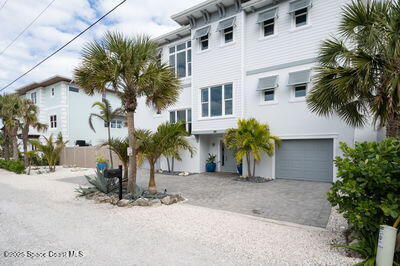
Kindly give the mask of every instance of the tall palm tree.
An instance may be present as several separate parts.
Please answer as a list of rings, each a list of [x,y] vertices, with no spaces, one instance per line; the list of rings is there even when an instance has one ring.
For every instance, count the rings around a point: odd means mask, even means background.
[[[156,132],[152,133],[151,131],[147,130],[141,130],[139,129],[135,132],[138,142],[137,148],[140,165],[144,158],[149,162],[150,168],[150,175],[148,189],[150,193],[155,193],[157,192],[155,180],[155,164],[158,159],[169,149],[171,149],[170,144],[168,141],[169,139],[181,134],[182,127],[177,127],[176,124],[170,123],[164,123],[159,125]],[[179,146],[178,149],[181,150],[188,150],[193,156],[194,150],[185,138],[180,138],[180,141],[175,143]]]
[[[103,99],[103,102],[97,102],[93,103],[92,108],[97,106],[100,111],[101,112],[99,114],[95,113],[91,113],[89,117],[89,125],[91,129],[95,132],[96,132],[92,122],[93,117],[95,117],[102,120],[107,125],[108,141],[109,143],[111,140],[111,128],[110,130],[111,121],[115,119],[116,118],[123,116],[123,110],[120,108],[113,110],[111,106],[109,101],[107,99]],[[110,146],[109,149],[109,154],[110,158],[111,168],[113,168],[112,148]]]
[[[319,115],[329,116],[336,114],[352,127],[364,126],[368,121],[368,117],[372,117],[374,125],[381,127],[387,126],[387,136],[400,136],[400,70],[399,66],[400,56],[400,40],[399,36],[400,28],[400,3],[396,1],[366,1],[359,0],[351,3],[344,8],[339,28],[339,38],[330,38],[322,43],[314,86],[308,98],[308,105],[311,111]]]
[[[184,121],[180,121],[176,123],[168,123],[164,125],[166,127],[165,131],[169,131],[173,134],[168,134],[171,136],[165,141],[164,145],[166,145],[166,149],[163,155],[166,158],[169,172],[174,172],[174,160],[182,161],[180,154],[182,150],[188,150],[192,156],[195,150],[190,146],[185,138],[189,135],[184,126],[185,126]],[[171,165],[170,162],[170,157],[171,159]]]
[[[87,44],[83,49],[81,65],[74,70],[75,81],[89,94],[93,94],[95,91],[104,92],[107,87],[114,89],[121,99],[124,110],[127,112],[127,121],[129,141],[129,146],[132,152],[129,156],[129,165],[130,169],[128,187],[128,192],[133,192],[136,184],[136,173],[137,169],[136,154],[135,122],[134,115],[138,105],[138,98],[145,97],[147,105],[155,107],[158,111],[166,108],[177,100],[180,91],[179,80],[168,65],[159,62],[157,55],[157,50],[158,44],[152,41],[146,36],[139,36],[130,38],[116,32],[113,33],[109,32],[99,41],[94,41]]]
[[[101,146],[107,146],[115,153],[116,153],[123,165],[124,171],[124,179],[128,179],[128,168],[129,158],[127,150],[129,146],[129,142],[128,138],[121,139],[119,138],[112,138],[102,144]]]
[[[40,132],[44,132],[47,130],[48,126],[47,124],[40,123],[38,120],[38,108],[31,100],[27,99],[22,99],[21,109],[20,126],[22,133],[23,146],[24,154],[24,163],[27,168],[28,164],[27,147],[28,143],[29,133],[30,128],[36,129],[36,130]]]
[[[262,153],[265,153],[270,156],[274,155],[275,144],[280,145],[281,141],[278,137],[271,135],[268,124],[261,124],[256,119],[252,118],[247,120],[243,119],[238,119],[238,128],[232,128],[227,130],[223,137],[226,148],[234,150],[236,162],[240,162],[245,156],[247,164],[248,177],[255,176],[255,169],[256,165],[261,159]],[[253,156],[253,173],[251,173],[251,156]]]
[[[12,144],[12,152],[6,152],[7,154],[11,154],[14,160],[18,160],[19,152],[17,138],[19,126],[20,124],[19,117],[21,117],[21,111],[22,99],[18,95],[14,94],[6,94],[0,97],[0,116],[3,121],[4,131],[7,136],[7,140],[9,140]]]

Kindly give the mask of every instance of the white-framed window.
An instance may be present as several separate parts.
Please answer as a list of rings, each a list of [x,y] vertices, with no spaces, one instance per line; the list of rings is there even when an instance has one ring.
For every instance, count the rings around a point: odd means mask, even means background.
[[[50,128],[57,128],[57,115],[51,115],[50,118]]]
[[[274,102],[275,100],[275,89],[269,89],[264,91],[263,90],[264,102]]]
[[[116,123],[117,125],[116,120],[112,120],[110,124],[111,124],[111,128],[116,128]]]
[[[71,86],[69,86],[69,91],[79,93],[79,88]]]
[[[191,66],[192,68],[192,60],[191,41],[186,41],[188,42],[181,43],[177,45],[169,47],[169,63],[172,68],[173,68],[175,73],[176,73],[177,77],[182,78],[191,76],[192,71]]]
[[[201,37],[199,40],[200,46],[200,50],[203,51],[208,49],[209,47],[209,35],[208,35]]]
[[[192,128],[192,110],[190,109],[180,109],[182,110],[178,110],[170,111],[170,121],[171,123],[175,123],[180,121],[184,121],[185,122],[184,126],[186,131],[190,134],[191,134]]]
[[[123,128],[123,121],[119,119],[117,120],[116,121],[116,127],[119,128]]]
[[[262,23],[262,28],[263,36],[266,37],[271,36],[275,34],[275,18],[273,18],[268,20],[267,20]]]
[[[108,127],[109,125],[110,124],[106,121],[104,121],[104,127]]]
[[[119,129],[124,127],[125,126],[124,124],[124,120],[122,119],[113,119],[112,121],[111,119],[110,126],[112,128],[119,128]],[[108,124],[105,120],[104,123],[104,127],[108,127]]]
[[[305,98],[307,95],[307,84],[298,84],[300,85],[295,85],[294,88],[294,95],[293,93],[294,98],[298,99],[299,98]]]
[[[36,92],[32,92],[30,96],[31,96],[31,100],[35,105],[37,102],[37,93]]]
[[[295,28],[304,26],[308,24],[308,7],[301,9],[294,12],[293,15],[293,21]]]
[[[232,26],[230,27],[229,27],[223,30],[224,42],[225,44],[233,42],[234,34],[234,27]]]
[[[201,116],[204,117],[213,117],[224,116],[233,114],[233,86],[231,83],[229,84],[220,85],[201,89],[201,111],[202,109]]]
[[[54,96],[55,94],[55,88],[51,88],[51,96]]]

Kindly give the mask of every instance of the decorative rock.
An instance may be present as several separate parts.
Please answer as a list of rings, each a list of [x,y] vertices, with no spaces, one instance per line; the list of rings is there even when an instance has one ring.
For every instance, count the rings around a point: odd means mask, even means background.
[[[149,204],[150,204],[148,199],[144,198],[140,198],[135,201],[136,206],[149,206]]]
[[[150,206],[161,206],[162,205],[160,200],[158,199],[152,199],[154,200],[150,200],[149,203]]]
[[[171,201],[171,197],[169,196],[167,196],[161,199],[161,201],[162,204],[168,205],[172,204]]]
[[[126,199],[122,199],[121,201],[120,199],[117,203],[117,206],[120,207],[125,207],[129,205],[130,203],[130,201]]]
[[[110,201],[110,197],[106,196],[100,196],[96,198],[95,197],[95,201],[98,203],[109,203]]]
[[[118,204],[120,200],[119,200],[118,196],[114,195],[113,194],[110,198],[110,203],[114,205],[117,205]]]

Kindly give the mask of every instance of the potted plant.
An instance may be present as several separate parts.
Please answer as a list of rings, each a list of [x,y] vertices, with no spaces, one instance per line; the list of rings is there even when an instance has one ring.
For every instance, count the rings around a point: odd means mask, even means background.
[[[208,153],[208,157],[206,161],[206,172],[215,172],[216,168],[216,164],[215,159],[216,161],[216,155]]]
[[[107,167],[107,162],[108,160],[102,156],[100,155],[96,157],[96,166],[99,171],[104,171]]]

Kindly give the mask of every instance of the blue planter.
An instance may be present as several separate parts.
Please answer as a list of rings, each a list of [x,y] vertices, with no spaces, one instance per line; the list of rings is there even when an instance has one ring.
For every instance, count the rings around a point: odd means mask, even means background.
[[[216,168],[216,164],[214,163],[207,163],[206,166],[206,172],[215,172]]]
[[[239,175],[242,175],[243,173],[243,169],[242,164],[238,164],[240,165],[237,165],[237,170]]]
[[[96,165],[98,170],[100,171],[104,171],[107,167],[107,163],[99,163]]]

